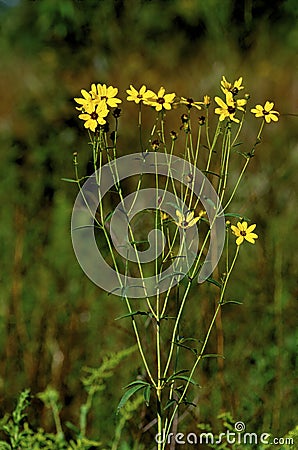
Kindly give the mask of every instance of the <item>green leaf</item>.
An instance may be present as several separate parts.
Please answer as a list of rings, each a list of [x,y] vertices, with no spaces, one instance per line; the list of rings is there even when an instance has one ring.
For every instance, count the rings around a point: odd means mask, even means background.
[[[241,305],[244,303],[236,300],[228,300],[226,301],[225,301],[221,304],[223,305],[230,304],[228,303],[234,304]]]
[[[104,219],[104,224],[110,220],[114,213],[114,211],[112,211],[108,213]]]
[[[144,392],[144,399],[147,407],[148,407],[150,403],[151,387],[150,385],[149,385],[145,387]]]
[[[188,338],[181,338],[179,341],[179,343],[190,341],[198,342],[198,339],[194,338],[190,338],[192,337]]]
[[[201,171],[205,174],[211,174],[218,177],[219,178],[220,178],[222,177],[218,174],[212,171],[207,170],[203,170],[205,171]]]
[[[243,144],[242,142],[237,142],[239,143],[236,143],[231,147],[234,148]]]
[[[137,384],[139,385],[135,385],[125,392],[120,401],[117,408],[117,414],[119,413],[120,409],[124,406],[131,396],[132,396],[137,392],[142,389],[144,389],[144,385],[142,384],[143,385]]]
[[[202,356],[202,359],[207,358],[220,358],[218,357],[225,359],[223,355],[219,354],[206,354]]]
[[[134,311],[134,312],[123,315],[116,318],[115,320],[119,320],[123,318],[131,317],[137,315],[147,315],[148,317],[149,313],[148,312],[142,311]]]
[[[125,385],[125,389],[126,389],[133,386],[138,385],[146,386],[150,386],[151,385],[147,382],[142,380],[136,380],[130,383],[126,386]]]
[[[213,284],[221,289],[222,288],[222,284],[220,283],[216,280],[211,277],[210,277],[206,279],[206,281],[212,284]]]
[[[170,399],[172,400],[168,400],[167,404],[165,405],[164,410],[168,409],[168,408],[174,404],[175,404],[178,402],[174,399]]]
[[[182,380],[190,383],[194,385],[198,384],[191,378],[183,375],[179,375],[177,376],[173,376],[172,379],[178,380]]]
[[[73,179],[65,178],[61,178],[62,182],[63,181],[74,183],[78,183],[78,181]]]
[[[176,345],[179,347],[185,348],[185,349],[189,350],[197,356],[198,351],[197,350],[196,348],[190,347],[178,342],[175,342],[175,346]]]
[[[190,370],[184,369],[182,369],[176,372],[166,379],[167,382],[171,380],[174,376],[180,375],[189,371]]]

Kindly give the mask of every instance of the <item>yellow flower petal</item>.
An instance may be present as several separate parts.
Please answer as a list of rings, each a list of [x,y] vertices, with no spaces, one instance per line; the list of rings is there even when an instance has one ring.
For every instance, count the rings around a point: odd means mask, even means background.
[[[236,240],[236,243],[238,246],[242,244],[244,240],[244,238],[241,234]]]
[[[251,243],[254,244],[255,242],[254,237],[253,239],[252,235],[246,235],[245,237],[245,241],[246,240]]]
[[[254,225],[250,225],[246,230],[247,233],[251,233],[256,227],[256,224],[252,224]]]
[[[186,217],[186,221],[189,222],[193,219],[194,215],[194,211],[190,212],[189,212]]]
[[[237,226],[232,225],[231,228],[232,232],[236,235],[240,235],[240,231]]]
[[[266,101],[264,108],[265,111],[268,112],[273,108],[274,104],[274,102],[272,102]]]
[[[161,87],[158,92],[157,96],[160,98],[162,98],[164,96],[165,92],[165,88],[163,87]]]
[[[214,99],[218,105],[222,108],[226,108],[227,105],[225,104],[223,100],[219,97],[215,97],[215,99]]]
[[[250,233],[249,232],[248,237],[254,238],[252,239],[257,239],[258,237],[259,236],[255,233]]]
[[[195,217],[197,218],[192,219],[188,224],[187,228],[189,228],[196,224],[199,219],[199,217]]]
[[[184,218],[184,217],[179,210],[176,210],[176,215],[180,221],[181,220]]]

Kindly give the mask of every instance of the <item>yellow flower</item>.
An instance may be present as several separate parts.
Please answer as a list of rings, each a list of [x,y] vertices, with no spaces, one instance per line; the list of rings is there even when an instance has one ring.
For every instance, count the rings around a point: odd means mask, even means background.
[[[231,92],[234,96],[238,94],[238,92],[242,89],[244,89],[244,86],[242,86],[242,77],[241,77],[232,84],[226,80],[225,76],[223,76],[222,79],[221,84],[221,88],[224,94],[226,94],[229,92]]]
[[[255,108],[251,109],[251,112],[255,114],[256,117],[264,117],[265,121],[269,124],[271,120],[277,123],[278,119],[279,113],[280,112],[272,110],[273,106],[274,106],[274,102],[272,102],[266,101],[265,105],[264,106],[260,105],[256,105]]]
[[[250,225],[248,228],[247,224],[248,225],[246,221],[242,222],[238,222],[236,226],[232,225],[231,228],[234,235],[237,236],[236,243],[238,246],[242,244],[244,240],[246,240],[254,245],[255,239],[259,238],[257,234],[253,233],[253,231],[256,227],[256,224]]]
[[[181,97],[180,102],[181,104],[185,104],[189,109],[193,106],[199,110],[201,109],[201,106],[202,102],[196,102],[191,98],[187,98]]]
[[[112,107],[117,107],[120,102],[121,104],[121,100],[115,97],[116,96],[118,92],[118,88],[112,87],[114,86],[108,86],[107,88],[106,84],[97,84],[97,86],[93,83],[91,87],[91,89],[90,93],[94,99],[95,103],[99,104],[100,102],[104,102],[107,106]]]
[[[164,87],[161,87],[158,92],[158,94],[153,93],[153,95],[151,98],[144,101],[144,104],[152,106],[157,110],[155,111],[160,111],[163,109],[170,110],[172,106],[171,105],[173,102],[176,95],[175,93],[167,94],[165,94],[165,90]]]
[[[128,95],[127,100],[129,101],[133,101],[137,104],[138,104],[142,101],[144,101],[150,99],[155,95],[153,91],[147,89],[145,85],[142,86],[138,92],[132,85],[130,85],[130,89],[127,89],[126,91]]]
[[[191,227],[196,224],[196,222],[201,218],[199,217],[194,218],[194,212],[188,212],[185,217],[179,210],[176,210],[176,215],[178,218],[178,222],[175,222],[175,224],[179,227],[183,229],[186,229]]]
[[[239,123],[238,119],[234,117],[237,109],[244,111],[244,110],[243,106],[247,104],[247,100],[243,99],[239,100],[235,100],[233,99],[233,95],[231,92],[227,92],[226,95],[226,103],[219,97],[215,97],[215,100],[219,107],[215,109],[215,113],[220,115],[219,120],[222,121],[227,118],[237,123]]]
[[[104,125],[106,122],[105,118],[109,112],[105,103],[102,103],[98,105],[95,105],[93,111],[84,108],[84,112],[79,115],[79,118],[85,121],[84,126],[92,131],[95,132],[97,126],[100,125]]]
[[[88,112],[92,112],[94,109],[95,104],[94,103],[93,96],[85,90],[83,88],[81,91],[83,98],[74,98],[74,99],[77,103],[81,105],[80,107],[76,107],[76,109],[81,110],[87,111]]]

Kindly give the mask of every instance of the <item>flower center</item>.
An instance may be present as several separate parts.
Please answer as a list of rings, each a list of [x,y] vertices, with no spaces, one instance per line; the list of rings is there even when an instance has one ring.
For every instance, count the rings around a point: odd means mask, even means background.
[[[98,119],[98,115],[95,111],[93,112],[92,112],[90,116],[92,118],[90,119],[97,120]]]
[[[185,220],[181,222],[183,223],[181,225],[184,227],[188,227],[189,223],[189,222]]]
[[[245,237],[246,235],[246,231],[240,231],[240,235]]]
[[[231,91],[233,95],[237,95],[239,91],[240,90],[236,87],[233,87]]]
[[[158,98],[157,103],[161,104],[165,103],[165,102],[164,98]]]
[[[236,110],[234,106],[228,106],[228,109],[227,107],[229,114],[231,114],[235,113]]]

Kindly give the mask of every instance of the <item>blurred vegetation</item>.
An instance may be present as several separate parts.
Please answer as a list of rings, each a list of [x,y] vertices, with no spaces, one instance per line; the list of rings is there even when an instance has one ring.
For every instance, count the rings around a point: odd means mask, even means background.
[[[0,416],[12,409],[18,393],[26,387],[36,394],[51,385],[60,393],[62,420],[76,423],[86,394],[80,381],[83,366],[99,367],[107,353],[129,347],[135,343],[128,323],[113,320],[125,310],[119,301],[100,291],[82,273],[72,250],[70,234],[70,216],[76,192],[75,186],[61,182],[62,177],[72,177],[72,152],[78,151],[83,171],[88,169],[88,138],[77,118],[73,98],[93,82],[104,82],[119,87],[119,96],[125,100],[125,90],[131,83],[137,86],[144,83],[155,91],[162,85],[171,92],[187,96],[218,95],[220,78],[223,74],[232,81],[241,75],[255,105],[270,98],[281,115],[278,124],[266,127],[261,150],[256,153],[242,189],[234,203],[234,210],[250,217],[258,224],[259,241],[241,256],[231,289],[231,295],[245,303],[241,306],[227,306],[223,313],[226,358],[224,367],[214,360],[207,360],[197,375],[201,386],[197,398],[198,408],[183,416],[180,426],[183,430],[194,431],[198,422],[207,422],[216,427],[218,414],[224,410],[231,411],[236,420],[242,420],[254,432],[269,432],[280,437],[296,426],[294,409],[298,402],[298,392],[294,385],[294,373],[297,368],[297,251],[296,245],[297,210],[295,195],[297,191],[297,86],[296,77],[298,41],[297,2],[293,0],[204,0],[171,0],[163,1],[121,0],[112,2],[96,0],[45,0],[12,2],[0,1],[1,100],[0,107],[1,217],[0,390]],[[105,388],[105,394],[95,398],[87,434],[96,440],[109,442],[120,420],[115,413],[124,385],[139,373],[140,367],[134,354],[123,360]],[[204,291],[192,291],[193,313],[184,319],[191,334],[203,329],[212,309],[212,287]],[[123,154],[137,146],[137,111],[130,105],[123,105],[120,133]],[[142,408],[123,435],[128,443],[142,432],[150,417],[150,409]],[[36,400],[30,412],[33,422],[50,430],[54,425],[42,404]],[[216,353],[216,334],[209,348]],[[152,443],[153,430],[148,429],[148,443]],[[248,140],[254,136],[254,130],[248,129]]]

